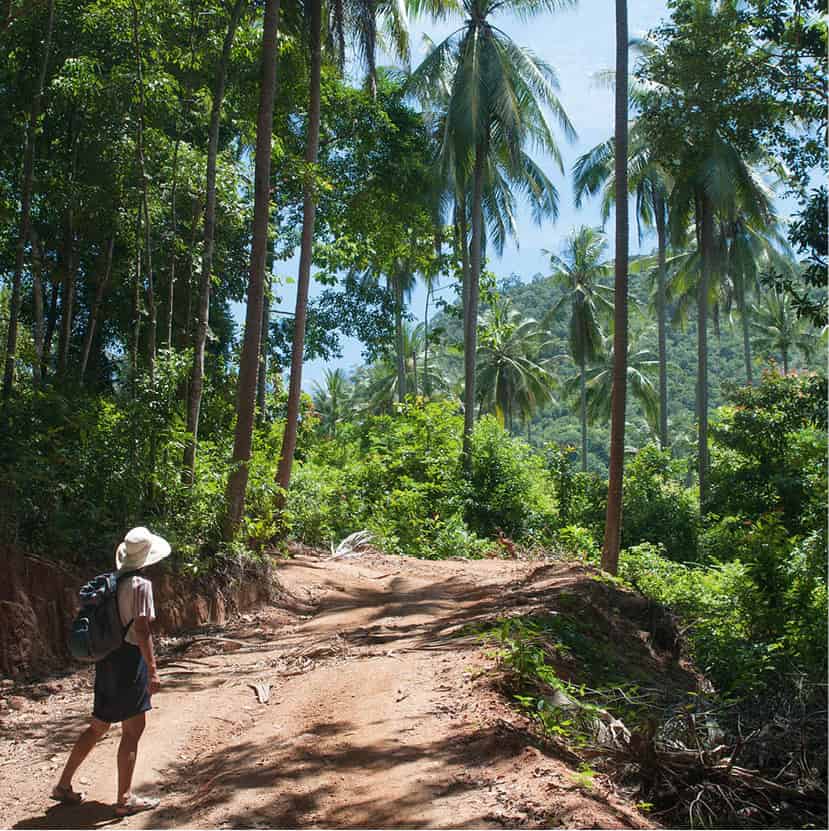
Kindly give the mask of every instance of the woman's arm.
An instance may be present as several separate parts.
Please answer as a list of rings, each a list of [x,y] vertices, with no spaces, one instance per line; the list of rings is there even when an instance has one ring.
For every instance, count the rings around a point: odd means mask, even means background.
[[[160,688],[160,679],[155,658],[149,617],[145,616],[138,616],[133,623],[138,647],[148,667],[149,675],[149,681],[148,685],[150,694],[158,692]]]

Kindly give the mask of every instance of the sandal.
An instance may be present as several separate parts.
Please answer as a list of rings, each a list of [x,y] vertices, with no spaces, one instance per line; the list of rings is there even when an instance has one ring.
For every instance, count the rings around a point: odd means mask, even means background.
[[[65,804],[80,804],[86,798],[84,793],[75,791],[71,786],[66,786],[58,784],[54,786],[51,795],[52,799]]]
[[[160,804],[160,800],[156,798],[143,797],[131,795],[126,802],[117,804],[115,808],[115,814],[120,817],[124,817],[146,811],[152,810]]]

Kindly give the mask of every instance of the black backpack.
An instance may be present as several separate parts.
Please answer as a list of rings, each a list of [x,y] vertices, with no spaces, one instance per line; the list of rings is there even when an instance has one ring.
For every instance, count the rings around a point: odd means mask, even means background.
[[[118,584],[122,579],[132,576],[134,572],[120,574],[116,572],[109,572],[97,576],[83,586],[80,591],[80,609],[72,625],[68,643],[70,653],[76,659],[88,663],[99,662],[122,645],[126,634],[133,622],[132,619],[125,627],[121,621],[117,598]]]

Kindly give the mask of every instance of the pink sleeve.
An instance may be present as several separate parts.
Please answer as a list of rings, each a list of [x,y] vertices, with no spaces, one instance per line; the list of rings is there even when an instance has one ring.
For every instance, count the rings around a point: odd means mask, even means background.
[[[155,619],[155,615],[152,588],[150,581],[145,579],[139,579],[135,588],[135,594],[134,599],[135,603],[134,610],[134,614],[135,618],[144,617],[151,621]]]

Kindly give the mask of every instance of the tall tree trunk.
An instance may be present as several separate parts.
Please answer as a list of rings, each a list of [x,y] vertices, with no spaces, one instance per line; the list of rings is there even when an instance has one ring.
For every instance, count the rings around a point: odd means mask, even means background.
[[[41,381],[45,382],[46,376],[48,371],[52,348],[52,342],[57,322],[58,310],[58,296],[59,284],[57,280],[53,278],[51,289],[48,313],[46,319],[46,323],[41,364]]]
[[[427,283],[424,318],[424,342],[423,383],[422,385],[424,397],[428,398],[431,392],[428,368],[429,338],[429,309],[431,296],[433,287],[432,281],[430,278]]]
[[[31,219],[31,208],[34,174],[34,159],[37,123],[40,113],[41,101],[51,50],[55,12],[55,0],[49,0],[45,40],[36,89],[31,106],[25,140],[23,164],[21,198],[21,216],[16,250],[9,315],[2,395],[4,400],[9,398],[14,382],[19,314],[20,310],[22,274],[24,265],[26,244],[29,240]],[[11,16],[11,7],[9,7],[9,20]]]
[[[483,229],[482,198],[484,169],[488,148],[486,138],[481,138],[477,144],[473,174],[472,213],[472,228],[469,276],[464,323],[464,414],[463,459],[464,469],[468,474],[471,470],[471,442],[474,425],[474,411],[476,392],[477,328],[480,279],[482,260],[482,239]]]
[[[659,376],[659,433],[660,445],[662,449],[668,448],[668,408],[666,323],[667,313],[666,290],[666,261],[667,237],[665,203],[663,197],[656,197],[654,206],[656,223],[658,253],[657,286],[658,346]]]
[[[270,315],[270,310],[272,299],[272,289],[273,267],[275,259],[275,238],[270,238],[268,244],[268,250],[266,262],[265,284],[265,295],[262,313],[261,336],[257,383],[257,399],[256,403],[257,421],[259,425],[264,424],[267,418],[267,386]]]
[[[582,449],[581,455],[582,467],[582,472],[587,472],[587,454],[588,450],[587,443],[586,384],[586,369],[584,355],[580,363],[580,413],[581,427]]]
[[[177,199],[179,166],[178,161],[182,130],[182,122],[190,112],[189,102],[192,97],[192,90],[189,83],[185,88],[184,102],[180,102],[176,131],[176,141],[174,146],[171,197],[171,224],[172,240],[170,252],[170,267],[168,287],[167,310],[167,324],[166,345],[168,349],[173,349],[173,340],[175,297],[177,254]],[[192,73],[195,60],[197,9],[195,4],[191,4],[190,47],[190,60],[189,69]]]
[[[57,375],[61,377],[66,376],[74,315],[75,278],[76,264],[74,245],[74,212],[71,206],[67,209],[65,222],[64,243],[63,275],[61,293],[61,323],[59,333],[57,364]]]
[[[701,258],[702,266],[697,299],[698,353],[698,370],[697,374],[698,396],[698,470],[700,494],[700,507],[703,512],[707,504],[709,459],[708,442],[708,355],[707,334],[709,303],[709,289],[711,278],[713,254],[713,238],[714,224],[713,207],[707,194],[702,192],[698,201],[701,211],[700,235],[701,243]]]
[[[602,568],[613,575],[617,573],[621,536],[626,403],[628,321],[628,255],[629,233],[628,202],[628,84],[619,82],[615,86],[614,164],[615,168],[615,261],[613,364],[609,474],[607,511],[602,559]],[[616,79],[628,78],[628,33],[626,0],[616,0]]]
[[[34,327],[35,359],[33,367],[33,376],[35,387],[42,386],[45,325],[44,316],[43,271],[43,253],[41,245],[34,228],[30,228],[30,234],[32,253],[33,303],[34,311]]]
[[[79,377],[80,382],[82,385],[96,328],[104,295],[111,276],[115,238],[114,231],[107,246],[105,269],[96,288],[96,293],[84,339]]]
[[[307,137],[305,157],[307,178],[304,189],[303,222],[291,360],[291,367],[288,393],[286,422],[277,473],[277,481],[282,490],[280,501],[284,501],[290,482],[294,454],[296,447],[308,298],[316,208],[315,167],[318,155],[320,124],[321,46],[322,12],[321,0],[311,0],[310,11],[310,81]]]
[[[136,243],[134,276],[132,298],[132,325],[131,356],[130,361],[132,377],[132,388],[135,389],[134,383],[138,368],[138,358],[140,347],[142,267],[141,254],[141,211],[139,207],[136,217]]]
[[[208,329],[216,212],[216,175],[220,122],[229,60],[236,31],[246,0],[236,0],[231,13],[216,74],[209,129],[206,180],[206,198],[204,218],[204,236],[193,363],[188,397],[186,426],[189,436],[185,445],[183,463],[183,482],[193,484],[201,403],[203,394],[205,353]],[[192,277],[188,296],[188,329],[191,316],[189,306],[192,296]],[[194,206],[193,233],[195,237],[197,209],[197,202]],[[274,34],[275,38],[278,24],[278,0],[277,4]],[[259,161],[259,137],[257,143],[257,177]],[[260,100],[260,120],[262,116],[262,104]],[[270,144],[270,131],[268,137],[268,148]],[[275,71],[266,69],[266,74]]]
[[[166,345],[167,349],[172,349],[173,345],[174,303],[175,298],[176,266],[177,220],[176,204],[178,169],[178,155],[180,139],[177,138],[174,151],[171,196],[171,232],[172,240],[170,254],[170,266],[167,303],[167,322]]]
[[[416,349],[413,344],[412,358],[413,368],[413,393],[416,397],[418,394],[418,381],[417,362],[417,358]]]
[[[233,469],[227,485],[227,514],[224,531],[226,539],[231,539],[239,528],[244,512],[249,459],[251,454],[255,409],[255,402],[264,291],[264,277],[270,209],[270,176],[274,103],[278,49],[277,39],[280,4],[279,0],[266,0],[263,29],[262,70],[257,126],[254,190],[254,211],[250,273],[247,302],[245,332],[239,368],[237,411],[233,456]]]
[[[403,403],[407,392],[406,385],[405,356],[404,352],[405,348],[402,317],[403,311],[403,288],[401,276],[399,275],[393,282],[394,296],[395,338],[396,348],[397,384],[398,402]]]
[[[745,295],[745,287],[741,286],[739,299],[741,324],[743,340],[743,348],[746,373],[746,378],[748,386],[753,386],[753,361],[750,338],[750,317],[749,310]]]
[[[789,356],[788,349],[782,347],[783,375],[788,375],[789,371]]]
[[[138,9],[136,0],[132,0],[132,37],[137,70],[137,82],[139,97],[137,127],[137,155],[142,192],[142,203],[145,244],[146,295],[148,316],[147,351],[148,370],[151,380],[154,374],[157,339],[157,309],[155,301],[151,245],[151,230],[148,205],[148,181],[146,172],[143,142],[145,103],[144,97],[143,64],[140,42]]]

